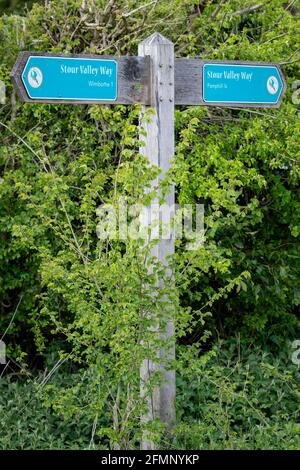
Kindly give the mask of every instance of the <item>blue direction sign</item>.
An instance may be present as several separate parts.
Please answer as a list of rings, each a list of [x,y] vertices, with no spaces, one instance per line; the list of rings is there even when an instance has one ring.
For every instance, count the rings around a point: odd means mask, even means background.
[[[219,103],[224,105],[228,104],[255,105],[264,105],[268,106],[272,105],[276,106],[280,101],[284,91],[285,86],[279,67],[275,65],[263,64],[204,63],[203,68],[203,99],[204,103],[212,104]]]
[[[39,56],[35,55],[29,57],[23,71],[21,78],[24,86],[29,97],[33,100],[46,100],[87,101],[115,101],[117,98],[117,62],[113,60],[86,58],[81,58],[46,56]]]

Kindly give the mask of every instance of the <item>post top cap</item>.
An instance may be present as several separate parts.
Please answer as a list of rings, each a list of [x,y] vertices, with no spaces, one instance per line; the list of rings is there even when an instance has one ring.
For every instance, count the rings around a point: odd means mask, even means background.
[[[143,40],[140,44],[142,45],[146,45],[163,44],[173,45],[172,41],[171,41],[159,33],[157,32],[155,32],[147,38]]]

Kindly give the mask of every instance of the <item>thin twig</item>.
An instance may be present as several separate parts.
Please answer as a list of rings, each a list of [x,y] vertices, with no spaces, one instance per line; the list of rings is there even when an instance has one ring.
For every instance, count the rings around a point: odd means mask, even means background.
[[[94,443],[94,437],[96,432],[98,420],[98,414],[96,414],[93,424],[92,431],[91,439],[90,441],[89,448],[90,450],[93,445]]]
[[[232,14],[235,16],[237,16],[252,12],[259,10],[261,8],[271,2],[269,0],[265,2],[260,4],[255,5],[245,8],[238,10]]]
[[[16,315],[20,304],[22,300],[23,296],[21,296],[14,313],[7,328],[6,329],[0,340],[1,341],[3,340],[11,325]]]
[[[146,4],[142,5],[131,11],[122,15],[123,17],[127,18],[132,15],[145,8],[154,4],[158,3],[159,0],[152,0]]]
[[[1,371],[0,380],[3,376],[5,371],[10,363],[10,361],[8,361],[5,366],[2,372]]]
[[[43,167],[46,172],[48,172],[47,168],[46,168],[44,163],[40,157],[25,140],[14,132],[12,129],[2,122],[0,120],[0,125],[6,129],[24,144],[33,154],[37,158],[39,162]]]

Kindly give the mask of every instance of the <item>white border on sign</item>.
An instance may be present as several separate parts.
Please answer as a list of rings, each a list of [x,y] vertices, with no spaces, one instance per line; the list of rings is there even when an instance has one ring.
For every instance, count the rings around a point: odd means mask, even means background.
[[[86,58],[74,57],[52,56],[41,56],[36,55],[32,56],[29,56],[25,65],[21,76],[22,82],[28,95],[30,99],[35,100],[44,100],[63,101],[61,100],[68,101],[100,101],[98,102],[105,101],[116,101],[118,97],[118,62],[113,59],[108,59]],[[60,98],[46,97],[32,97],[30,94],[26,84],[24,80],[24,74],[30,60],[35,58],[42,59],[52,59],[75,60],[84,60],[93,61],[93,60],[109,62],[114,62],[116,66],[116,94],[115,98],[109,99],[104,99],[98,98],[94,99],[82,98],[66,98],[58,97]]]
[[[284,85],[277,67],[274,65],[261,65],[235,64],[225,63],[221,64],[217,64],[212,62],[213,63],[206,63],[203,65],[202,88],[202,92],[203,102],[208,103],[230,103],[234,104],[235,103],[258,104],[277,104],[281,96],[284,86]],[[279,83],[281,84],[281,87],[279,95],[276,102],[268,101],[267,102],[263,101],[233,101],[225,100],[221,101],[211,100],[205,100],[204,97],[204,70],[206,66],[212,66],[210,65],[223,67],[226,66],[236,67],[263,68],[269,68],[276,69],[280,79]]]

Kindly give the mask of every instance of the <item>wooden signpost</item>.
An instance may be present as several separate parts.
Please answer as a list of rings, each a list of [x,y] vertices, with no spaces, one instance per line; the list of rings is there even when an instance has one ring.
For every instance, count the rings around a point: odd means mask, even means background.
[[[135,103],[148,104],[150,93],[150,58],[130,57],[131,56],[118,57],[85,55],[39,53],[22,52],[19,56],[11,74],[12,81],[19,96],[22,101],[31,103],[80,104],[131,104]]]
[[[175,142],[174,135],[174,44],[167,39],[156,33],[144,41],[139,45],[139,55],[143,57],[150,57],[151,61],[150,79],[151,83],[151,92],[149,106],[156,111],[150,122],[145,123],[146,138],[140,137],[145,141],[145,145],[141,147],[141,151],[149,160],[150,164],[159,167],[161,171],[157,179],[152,182],[149,191],[157,191],[159,181],[164,179],[173,159]],[[148,398],[148,414],[143,418],[150,421],[159,418],[166,424],[170,433],[175,421],[175,396],[176,392],[175,377],[175,371],[165,367],[164,362],[175,360],[175,341],[170,347],[157,352],[158,363],[146,358],[141,367],[141,393],[147,386],[153,373],[160,368],[162,375],[162,382],[160,387],[153,390],[152,396]],[[168,260],[174,253],[174,239],[171,235],[170,239],[161,239],[152,249],[151,255],[156,257],[167,269]],[[162,337],[167,341],[174,336],[174,327],[173,312],[168,309],[164,312],[165,325],[161,332]],[[174,208],[175,200],[174,186],[170,186],[168,194],[165,198],[165,204]],[[141,446],[145,449],[154,449],[152,441],[145,436]],[[150,222],[150,207],[147,216]],[[161,223],[165,214],[161,213]],[[168,274],[172,276],[170,269]]]
[[[36,103],[101,104],[136,104],[151,105],[151,68],[153,64],[149,56],[125,56],[121,57],[75,54],[60,54],[29,52],[21,52],[11,74],[11,79],[22,102]],[[181,58],[174,60],[174,105],[192,105],[246,107],[279,107],[286,89],[284,77],[279,65],[271,63],[236,61],[213,61]],[[106,92],[109,87],[114,93],[109,97]],[[116,64],[115,69],[111,68],[112,62]]]
[[[118,57],[91,55],[58,54],[22,52],[19,56],[11,74],[12,81],[21,100],[28,103],[111,104],[142,104],[144,109],[151,107],[155,111],[151,122],[145,124],[146,137],[140,136],[145,145],[141,146],[141,152],[146,155],[152,165],[158,166],[161,170],[159,177],[153,182],[150,190],[157,189],[160,180],[164,179],[174,156],[174,105],[193,105],[243,107],[279,107],[286,89],[284,77],[279,65],[271,63],[232,61],[207,61],[196,59],[174,59],[174,44],[157,32],[139,44],[139,57]],[[175,422],[175,372],[164,366],[166,361],[175,359],[174,323],[173,312],[168,309],[165,313],[165,327],[161,334],[163,338],[171,338],[171,346],[165,350],[157,351],[157,363],[145,358],[141,367],[141,391],[142,397],[153,373],[159,369],[162,373],[161,386],[156,388],[147,401],[148,413],[142,418],[143,422],[159,418],[171,430]],[[174,253],[174,240],[171,235],[168,240],[159,240],[152,253],[166,268],[171,279],[173,275],[168,266],[168,261]],[[171,186],[165,203],[171,207],[174,203],[174,186]],[[141,444],[142,449],[155,448],[150,438],[144,437]]]

